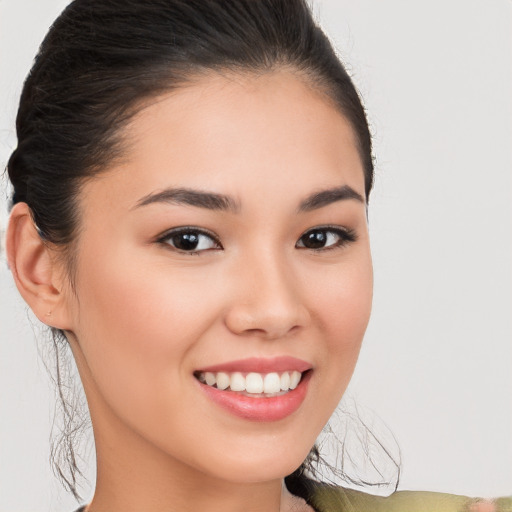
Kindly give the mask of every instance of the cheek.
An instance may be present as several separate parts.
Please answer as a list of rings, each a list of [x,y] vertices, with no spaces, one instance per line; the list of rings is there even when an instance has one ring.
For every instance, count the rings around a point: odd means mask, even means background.
[[[131,407],[144,407],[147,413],[164,399],[168,406],[169,390],[174,394],[179,394],[191,375],[188,354],[215,318],[216,304],[213,290],[198,290],[201,281],[190,272],[174,272],[169,268],[162,265],[149,264],[141,258],[133,257],[129,260],[111,251],[99,267],[83,265],[87,270],[77,286],[80,291],[77,313],[78,327],[76,334],[92,377],[104,398],[111,404],[122,408],[129,399]]]
[[[329,340],[334,341],[339,338],[333,349],[339,346],[341,350],[345,342],[361,342],[369,319],[372,304],[373,286],[373,277],[371,260],[369,251],[356,251],[340,265],[325,269],[317,274],[313,285],[315,292],[313,296],[317,306],[315,310],[321,325],[329,334]]]
[[[354,370],[371,312],[373,288],[373,276],[369,251],[362,255],[357,255],[343,267],[328,269],[318,279],[316,284],[321,283],[321,287],[317,286],[315,295],[316,299],[315,313],[325,341],[322,363],[326,385],[333,389],[333,403],[337,404],[347,385]]]
[[[201,288],[201,278],[193,271],[179,271],[161,262],[156,263],[147,257],[137,255],[133,248],[129,248],[124,252],[119,250],[117,255],[111,251],[108,257],[102,259],[101,265],[97,266],[84,264],[83,277],[78,285],[80,292],[78,311],[78,323],[84,332],[96,331],[95,335],[109,343],[119,342],[125,351],[131,344],[133,349],[144,350],[147,355],[167,349],[172,353],[187,348],[187,333],[191,334],[205,328],[204,324],[208,322],[208,311],[215,302],[211,288],[207,287]]]

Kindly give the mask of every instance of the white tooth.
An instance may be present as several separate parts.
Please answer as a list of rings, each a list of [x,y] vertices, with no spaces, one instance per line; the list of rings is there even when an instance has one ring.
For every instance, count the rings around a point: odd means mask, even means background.
[[[205,380],[204,373],[200,372],[198,376],[198,380],[203,383],[205,383]]]
[[[281,376],[280,381],[280,389],[283,391],[288,391],[290,387],[290,375],[288,372],[284,372]]]
[[[207,385],[212,386],[216,383],[216,378],[214,373],[210,372],[206,372],[204,378],[205,376],[205,381]]]
[[[217,388],[222,390],[227,389],[230,385],[230,378],[228,374],[223,372],[219,372],[218,374],[217,372],[216,378]]]
[[[249,393],[263,393],[263,379],[261,375],[257,373],[249,373],[246,377],[246,391]]]
[[[230,384],[230,389],[233,391],[245,391],[246,387],[246,380],[241,373],[237,372],[236,372],[231,375]]]
[[[292,375],[291,373],[290,384],[290,389],[295,389],[300,381],[301,379],[301,373],[297,371],[293,371]]]
[[[265,375],[263,382],[263,389],[264,393],[276,393],[280,391],[280,376],[276,373],[270,373]]]

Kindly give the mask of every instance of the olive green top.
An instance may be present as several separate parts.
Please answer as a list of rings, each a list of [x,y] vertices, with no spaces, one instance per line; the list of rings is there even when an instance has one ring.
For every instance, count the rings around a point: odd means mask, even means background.
[[[398,491],[388,497],[380,497],[353,490],[337,487],[323,486],[318,488],[310,502],[317,512],[471,512],[471,505],[481,502],[481,499],[434,492],[406,491]],[[511,497],[499,498],[492,501],[495,506],[494,512],[512,512],[512,495]],[[83,512],[84,506],[75,511]]]
[[[486,500],[442,493],[415,491],[398,491],[387,497],[375,496],[358,491],[331,486],[322,486],[317,489],[310,502],[317,512],[470,512],[473,505]],[[512,496],[492,500],[495,512],[512,512]]]

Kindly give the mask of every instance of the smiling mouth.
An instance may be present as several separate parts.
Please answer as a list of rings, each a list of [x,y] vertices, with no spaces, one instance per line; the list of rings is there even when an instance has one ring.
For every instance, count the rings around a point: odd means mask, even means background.
[[[289,370],[291,371],[263,373],[251,372],[246,373],[240,372],[195,372],[193,376],[203,384],[220,390],[235,392],[240,395],[256,398],[268,397],[268,398],[285,395],[296,388],[299,384],[307,371],[302,373],[296,370]]]

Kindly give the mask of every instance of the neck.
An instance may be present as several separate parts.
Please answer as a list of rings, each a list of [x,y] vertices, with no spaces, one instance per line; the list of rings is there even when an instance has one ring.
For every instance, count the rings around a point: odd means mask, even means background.
[[[281,482],[270,482],[254,484],[235,484],[223,481],[186,469],[178,470],[179,464],[166,462],[165,469],[156,461],[149,463],[138,458],[129,468],[116,462],[116,470],[114,471],[111,463],[98,464],[98,476],[95,494],[87,512],[139,512],[144,509],[153,512],[195,512],[199,511],[218,512],[238,512],[242,510],[249,512],[277,512],[281,510]]]

